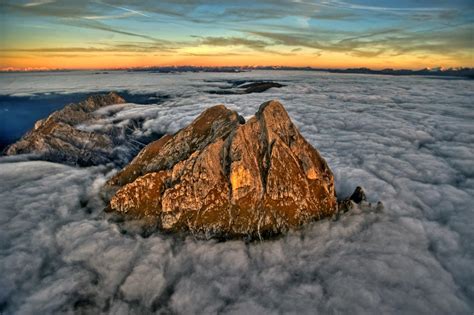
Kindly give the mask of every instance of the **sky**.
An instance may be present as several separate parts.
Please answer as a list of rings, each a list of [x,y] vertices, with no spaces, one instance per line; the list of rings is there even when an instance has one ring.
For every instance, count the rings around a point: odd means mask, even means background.
[[[211,66],[255,66],[270,65],[342,68],[354,67],[387,68],[409,68],[474,66],[474,2],[470,0],[400,0],[396,1],[378,0],[318,0],[210,1],[192,0],[162,1],[140,0],[133,1],[71,0],[0,0],[0,69],[55,69],[59,68],[82,69],[182,65]]]

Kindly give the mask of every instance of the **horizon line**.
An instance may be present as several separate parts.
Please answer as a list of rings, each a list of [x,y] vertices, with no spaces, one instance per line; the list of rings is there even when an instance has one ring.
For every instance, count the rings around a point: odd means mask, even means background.
[[[412,71],[431,70],[443,71],[448,70],[474,69],[474,66],[444,67],[445,66],[431,67],[409,68],[394,68],[390,67],[384,68],[373,68],[361,66],[359,67],[325,67],[303,66],[264,65],[254,65],[238,66],[234,65],[218,66],[194,65],[191,64],[187,65],[166,65],[134,66],[112,67],[90,68],[86,67],[82,68],[58,68],[36,67],[8,67],[0,68],[0,73],[17,72],[49,72],[72,71],[111,71],[151,69],[170,68],[194,68],[223,69],[227,68],[236,69],[250,69],[274,68],[265,70],[277,70],[294,69],[322,71],[329,70],[368,70],[375,71],[392,70],[397,71],[408,70]]]

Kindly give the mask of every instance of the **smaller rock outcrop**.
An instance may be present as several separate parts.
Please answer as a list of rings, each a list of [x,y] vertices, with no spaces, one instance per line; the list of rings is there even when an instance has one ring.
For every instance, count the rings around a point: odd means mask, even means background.
[[[382,201],[378,201],[374,208],[371,202],[370,204],[367,200],[366,194],[362,187],[357,186],[353,193],[348,197],[342,200],[338,201],[338,211],[334,214],[333,219],[337,219],[343,214],[350,211],[354,212],[355,208],[359,211],[382,211],[384,208]]]
[[[255,93],[261,93],[271,88],[279,88],[284,87],[284,85],[276,82],[256,82],[254,83],[250,83],[239,86],[239,88],[244,89],[244,94]]]
[[[365,192],[360,186],[357,186],[354,192],[353,193],[349,198],[349,200],[353,201],[354,203],[359,204],[363,201],[365,201],[367,200]]]
[[[210,94],[219,94],[223,95],[234,94],[240,94],[261,93],[271,88],[280,88],[286,86],[277,82],[267,81],[258,81],[256,82],[247,83],[239,84],[234,84],[229,87],[225,87],[220,90],[209,91]],[[239,81],[235,83],[241,83]]]
[[[91,96],[81,102],[67,105],[62,109],[55,112],[45,119],[36,122],[33,129],[24,135],[20,140],[6,148],[4,155],[13,155],[31,153],[37,155],[40,159],[73,165],[87,166],[103,164],[114,161],[113,151],[115,146],[121,141],[126,141],[126,139],[119,139],[118,134],[113,132],[102,133],[82,130],[76,126],[95,120],[94,112],[99,109],[106,106],[125,103],[124,99],[114,92],[111,93]]]
[[[167,136],[146,146],[131,163],[106,183],[105,190],[111,198],[108,210],[128,216],[156,221],[163,231],[188,231],[205,235],[229,237],[249,236],[258,237],[280,233],[313,220],[331,216],[337,211],[333,175],[326,162],[314,148],[305,140],[291,121],[283,106],[277,100],[263,103],[256,115],[246,122],[235,112],[221,105],[208,109],[187,127],[172,136]]]

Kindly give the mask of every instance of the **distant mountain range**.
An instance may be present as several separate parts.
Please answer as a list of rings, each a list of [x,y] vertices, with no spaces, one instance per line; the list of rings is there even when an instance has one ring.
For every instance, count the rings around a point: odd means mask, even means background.
[[[470,78],[468,79],[474,79],[474,68],[426,68],[417,70],[399,69],[390,69],[390,68],[379,70],[374,70],[367,68],[352,68],[343,70],[335,69],[328,69],[324,71],[335,73],[349,73],[372,74],[397,75],[412,75],[435,76],[460,77]]]
[[[338,69],[324,68],[302,67],[272,66],[259,66],[233,67],[229,66],[223,67],[186,66],[185,66],[170,66],[166,67],[158,67],[130,68],[125,70],[132,71],[143,71],[163,73],[186,72],[242,72],[256,70],[289,70],[318,71],[336,73],[347,73],[370,74],[399,75],[413,75],[436,76],[445,76],[474,78],[474,68],[469,68],[465,67],[461,68],[444,68],[440,67],[436,68],[426,68],[417,70],[401,69],[389,69],[375,70],[367,68],[358,68]]]
[[[447,68],[440,67],[432,68],[425,68],[417,70],[403,69],[394,69],[388,68],[380,70],[376,70],[364,67],[358,68],[337,69],[325,68],[303,67],[275,66],[225,66],[221,67],[199,66],[154,66],[152,67],[118,68],[116,69],[97,69],[95,74],[105,74],[112,71],[148,72],[165,73],[194,72],[245,72],[255,70],[288,70],[311,71],[317,71],[335,73],[375,74],[388,75],[414,75],[433,76],[456,77],[474,79],[474,68],[467,67]],[[8,68],[6,69],[1,69],[0,72],[28,72],[47,71],[51,72],[62,71],[75,71],[70,69],[56,69],[52,70],[42,69],[18,69]]]

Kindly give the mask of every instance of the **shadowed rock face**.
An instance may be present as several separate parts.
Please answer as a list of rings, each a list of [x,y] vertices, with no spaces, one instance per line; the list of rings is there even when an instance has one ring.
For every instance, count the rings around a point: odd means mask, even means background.
[[[174,135],[165,137],[146,146],[129,165],[107,182],[105,190],[112,194],[108,210],[157,222],[161,229],[168,231],[189,231],[210,236],[234,237],[245,236],[259,237],[281,233],[309,221],[333,215],[337,209],[333,175],[323,158],[301,135],[290,119],[282,105],[275,100],[261,105],[255,116],[245,123],[237,113],[219,105],[206,110],[191,124]]]
[[[244,89],[244,94],[255,93],[261,93],[269,89],[274,87],[279,88],[285,86],[281,84],[276,82],[254,82],[256,83],[251,83],[239,86]]]
[[[207,93],[214,94],[228,95],[237,94],[261,93],[271,88],[280,88],[286,86],[277,82],[265,81],[261,82],[254,82],[245,84],[235,85],[229,88],[229,87],[224,88],[221,90],[216,90],[210,91]]]
[[[5,150],[5,155],[12,155],[28,153],[32,153],[37,155],[46,160],[74,165],[82,165],[82,166],[103,164],[112,161],[110,153],[113,149],[115,140],[111,134],[102,134],[80,130],[74,127],[77,125],[93,119],[93,112],[100,108],[108,105],[125,103],[124,99],[112,91],[111,93],[91,96],[84,101],[74,104],[67,105],[62,109],[53,113],[47,118],[36,122],[34,128],[27,133],[17,142],[13,144]]]
[[[337,220],[343,215],[348,212],[352,214],[356,214],[364,212],[379,212],[384,210],[384,205],[380,200],[375,204],[373,204],[367,200],[365,192],[361,186],[357,186],[353,193],[349,196],[344,199],[338,201],[338,211],[333,215],[332,219]]]

